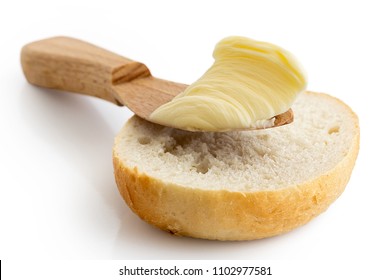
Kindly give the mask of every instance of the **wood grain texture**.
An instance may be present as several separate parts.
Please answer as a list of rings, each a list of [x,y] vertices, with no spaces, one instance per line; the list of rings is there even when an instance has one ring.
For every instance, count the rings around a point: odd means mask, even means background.
[[[188,86],[152,77],[148,68],[144,64],[126,58],[86,42],[77,39],[66,37],[55,37],[34,42],[23,47],[21,54],[21,61],[24,73],[29,82],[38,86],[79,93],[97,97],[114,103],[118,105],[124,105],[128,107],[136,114],[143,118],[147,119],[153,110],[170,100]]]
[[[104,99],[118,105],[125,105],[136,114],[142,118],[148,120],[151,113],[160,106],[168,102],[178,94],[186,89],[187,85],[156,78],[152,76],[149,70],[144,64],[121,56],[86,42],[77,39],[66,37],[53,37],[28,44],[21,49],[21,60],[23,71],[28,81],[32,84],[43,87],[84,94]],[[293,115],[291,109],[283,114],[276,116],[275,126],[283,125],[293,121]]]
[[[23,47],[21,54],[21,61],[24,73],[29,82],[39,86],[80,93],[101,98],[117,104],[122,102],[112,89],[112,84],[127,81],[140,77],[145,77],[150,75],[148,68],[141,63],[130,60],[85,42],[76,39],[65,37],[55,37],[31,43]]]

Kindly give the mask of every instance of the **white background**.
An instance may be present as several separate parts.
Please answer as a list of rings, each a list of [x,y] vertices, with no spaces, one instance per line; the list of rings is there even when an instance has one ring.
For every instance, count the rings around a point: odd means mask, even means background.
[[[345,262],[352,269],[357,261],[368,263],[360,268],[374,273],[383,269],[383,253],[390,251],[389,238],[390,187],[388,182],[389,140],[387,115],[389,110],[390,44],[388,40],[390,23],[389,10],[383,1],[114,1],[21,1],[13,0],[0,3],[0,122],[1,126],[0,185],[0,259],[116,259],[248,259],[317,261],[326,265],[327,261]],[[323,214],[308,224],[282,236],[250,242],[219,242],[175,237],[152,227],[142,221],[129,210],[119,195],[114,181],[111,154],[114,136],[132,113],[128,110],[94,98],[38,88],[28,84],[23,75],[19,60],[20,49],[25,43],[56,35],[65,35],[83,39],[125,56],[145,63],[151,70],[154,76],[189,84],[199,77],[211,64],[214,45],[225,36],[240,35],[277,44],[293,52],[305,67],[309,78],[308,89],[329,93],[345,101],[359,115],[361,127],[361,150],[351,179],[343,195]]]

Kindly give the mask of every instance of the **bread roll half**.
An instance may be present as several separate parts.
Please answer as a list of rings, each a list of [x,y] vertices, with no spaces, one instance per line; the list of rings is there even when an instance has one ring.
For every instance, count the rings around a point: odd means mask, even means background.
[[[256,131],[213,133],[188,132],[153,124],[135,116],[130,119],[116,137],[113,154],[116,181],[120,192],[128,206],[141,218],[147,222],[173,234],[207,239],[226,240],[247,240],[264,238],[284,233],[306,223],[327,209],[329,205],[341,195],[350,177],[359,149],[359,129],[358,118],[350,108],[339,100],[326,94],[307,92],[300,95],[292,107],[295,115],[294,123],[281,127]]]

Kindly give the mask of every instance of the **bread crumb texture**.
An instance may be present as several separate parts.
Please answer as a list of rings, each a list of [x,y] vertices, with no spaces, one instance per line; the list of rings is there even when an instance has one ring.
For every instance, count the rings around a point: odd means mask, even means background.
[[[251,131],[215,133],[190,132],[166,127],[150,123],[134,116],[117,136],[116,150],[122,159],[126,159],[126,165],[136,167],[141,172],[160,179],[165,182],[181,185],[186,187],[199,188],[210,190],[248,191],[273,190],[293,186],[317,177],[332,168],[345,157],[351,146],[353,138],[357,132],[356,124],[351,117],[352,112],[345,109],[345,105],[332,98],[324,99],[314,94],[302,94],[297,100],[293,107],[295,121],[291,124],[277,128]]]
[[[150,123],[135,116],[127,122],[116,138],[113,153],[115,176],[119,191],[130,208],[141,218],[149,223],[173,234],[200,238],[222,240],[247,240],[263,238],[287,232],[306,223],[327,209],[329,205],[341,195],[350,177],[359,150],[359,126],[357,117],[348,106],[337,99],[324,94],[307,92],[299,96],[293,107],[295,119],[292,124],[270,129],[243,132],[203,133],[183,131]]]

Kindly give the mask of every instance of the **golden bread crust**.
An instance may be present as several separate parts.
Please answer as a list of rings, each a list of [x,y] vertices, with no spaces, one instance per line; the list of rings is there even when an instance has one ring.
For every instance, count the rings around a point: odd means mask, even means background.
[[[348,182],[359,150],[359,131],[353,138],[349,151],[341,161],[332,169],[318,177],[302,184],[272,191],[240,192],[221,190],[207,190],[194,188],[168,183],[139,172],[137,168],[126,166],[125,161],[119,157],[114,146],[113,159],[116,182],[120,193],[129,207],[141,218],[147,222],[173,234],[207,239],[224,240],[248,240],[264,238],[284,233],[304,224],[323,212],[340,196]],[[357,117],[347,105],[339,101],[350,111],[358,131],[359,126]],[[334,98],[322,93],[325,98]]]

